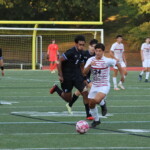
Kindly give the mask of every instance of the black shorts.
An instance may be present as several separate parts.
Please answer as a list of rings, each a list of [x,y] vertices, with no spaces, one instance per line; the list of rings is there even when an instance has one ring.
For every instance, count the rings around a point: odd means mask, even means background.
[[[74,86],[77,90],[78,89],[80,92],[84,92],[83,91],[85,87],[85,84],[83,78],[81,77],[82,78],[71,79],[73,80],[68,79],[64,79],[64,81],[65,82],[61,83],[61,87],[64,92],[67,93],[71,92]]]

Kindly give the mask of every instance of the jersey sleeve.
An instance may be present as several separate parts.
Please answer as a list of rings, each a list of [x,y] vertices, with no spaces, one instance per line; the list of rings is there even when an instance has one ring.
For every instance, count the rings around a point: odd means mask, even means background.
[[[118,62],[114,59],[109,58],[108,64],[110,65],[108,66],[115,66],[117,63]]]
[[[93,59],[89,58],[86,63],[84,67],[85,68],[86,68],[91,64],[92,60]]]
[[[66,60],[72,59],[74,55],[72,51],[71,50],[67,50],[66,52],[61,55],[64,57],[65,61]]]
[[[144,44],[142,44],[141,49],[142,50],[144,50]]]
[[[115,44],[112,45],[110,50],[113,51],[115,50]]]

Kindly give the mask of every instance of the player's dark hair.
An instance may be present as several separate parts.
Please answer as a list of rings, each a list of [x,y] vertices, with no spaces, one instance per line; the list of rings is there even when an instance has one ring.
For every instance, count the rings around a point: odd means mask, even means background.
[[[150,39],[150,37],[146,37],[145,40]]]
[[[117,34],[116,39],[120,37],[122,38],[124,36],[120,35],[118,35]]]
[[[88,43],[91,45],[99,43],[98,42],[98,40],[94,39],[93,39]]]
[[[100,43],[97,43],[95,47],[95,49],[102,49],[104,52],[105,48],[104,44]]]
[[[85,41],[85,37],[82,35],[77,35],[74,40],[76,44],[77,43],[80,41]]]

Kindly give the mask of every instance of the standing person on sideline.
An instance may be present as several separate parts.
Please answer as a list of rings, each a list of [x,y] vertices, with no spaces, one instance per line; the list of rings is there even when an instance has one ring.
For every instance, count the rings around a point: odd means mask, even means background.
[[[112,45],[110,50],[110,54],[112,58],[117,60],[117,62],[118,60],[123,70],[124,74],[124,79],[127,75],[127,71],[126,69],[127,63],[124,53],[124,47],[123,42],[122,44],[123,39],[122,35],[117,35],[116,38],[116,42]],[[114,90],[120,90],[118,87],[122,88],[120,89],[125,89],[122,83],[122,81],[119,82],[117,87],[117,79],[118,69],[115,65],[114,69],[113,78]]]
[[[103,44],[99,43],[95,46],[95,53],[96,55],[88,59],[84,67],[84,74],[88,74],[89,70],[91,70],[93,76],[93,82],[92,86],[88,95],[89,101],[90,111],[92,115],[94,118],[94,120],[91,125],[93,128],[100,124],[100,118],[98,113],[97,104],[99,105],[109,92],[110,88],[110,66],[117,66],[119,71],[121,75],[121,80],[123,83],[124,79],[124,74],[122,69],[120,65],[117,60],[110,58],[105,57],[104,54],[105,47]]]
[[[142,76],[145,71],[146,73],[145,82],[148,82],[149,75],[150,69],[150,37],[148,37],[145,39],[145,43],[142,44],[141,49],[141,56],[142,64],[144,68],[144,69],[139,75],[139,80],[141,81],[142,80]]]
[[[1,73],[3,77],[4,75],[4,63],[2,53],[2,49],[0,47],[0,61]]]
[[[52,45],[51,43],[48,47],[47,56],[48,61],[49,59],[50,65],[50,69],[51,73],[55,73],[55,71],[57,67],[58,61],[57,62],[59,54],[58,50],[58,46],[59,45],[55,44],[55,39],[52,39]]]
[[[58,70],[58,74],[61,85],[62,90],[56,85],[55,85],[50,89],[50,93],[52,94],[56,91],[58,95],[67,102],[70,102],[72,99],[72,91],[73,87],[74,87],[79,90],[81,94],[83,97],[83,101],[85,106],[86,114],[86,119],[91,120],[93,120],[93,118],[90,113],[89,110],[89,102],[87,97],[88,95],[88,91],[84,82],[84,80],[82,72],[84,68],[84,62],[81,51],[84,49],[85,41],[85,37],[82,35],[78,35],[75,39],[75,46],[64,53],[62,55],[59,59]]]

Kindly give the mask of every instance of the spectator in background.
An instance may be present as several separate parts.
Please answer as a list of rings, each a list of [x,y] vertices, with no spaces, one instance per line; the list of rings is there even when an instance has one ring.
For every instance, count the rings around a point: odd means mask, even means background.
[[[51,73],[55,73],[56,69],[57,69],[58,59],[59,54],[58,50],[58,46],[59,45],[55,44],[55,39],[52,39],[52,43],[50,45],[49,43],[47,54],[47,59],[49,60],[50,64],[50,69]]]

